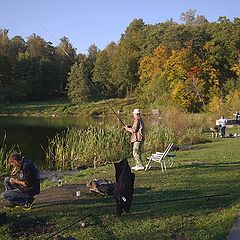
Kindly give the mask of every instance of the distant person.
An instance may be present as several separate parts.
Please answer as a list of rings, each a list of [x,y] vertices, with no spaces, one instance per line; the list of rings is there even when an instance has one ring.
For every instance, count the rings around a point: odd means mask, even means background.
[[[126,125],[125,128],[127,131],[131,133],[131,142],[133,145],[133,157],[135,161],[136,165],[131,169],[135,170],[144,170],[144,168],[142,160],[142,146],[144,142],[144,124],[143,120],[140,115],[140,110],[138,109],[134,109],[133,114],[134,121],[133,126]]]
[[[2,194],[2,196],[9,204],[6,206],[11,207],[21,206],[26,210],[30,210],[34,201],[34,196],[40,193],[40,180],[38,170],[35,164],[30,160],[23,159],[20,154],[12,154],[9,158],[9,163],[13,168],[13,170],[10,177],[5,178],[4,182],[6,190]]]
[[[210,130],[212,134],[212,139],[214,139],[218,138],[219,132],[219,125],[215,125],[215,126],[210,128]]]
[[[227,121],[227,119],[222,115],[219,120],[220,133],[222,138],[226,137],[225,136],[225,133]]]
[[[236,111],[234,115],[235,116],[236,124],[239,124],[239,119],[240,115],[238,111]]]

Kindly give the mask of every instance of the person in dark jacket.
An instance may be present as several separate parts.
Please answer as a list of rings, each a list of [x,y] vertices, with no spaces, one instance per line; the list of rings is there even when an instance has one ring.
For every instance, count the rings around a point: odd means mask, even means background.
[[[116,203],[116,217],[120,217],[124,210],[128,213],[129,213],[133,198],[134,186],[135,174],[131,172],[131,169],[128,163],[127,159],[123,159],[123,160],[117,163],[114,163],[116,173],[115,175],[116,179],[116,183],[114,191],[114,195]]]
[[[6,191],[2,193],[2,197],[9,202],[11,207],[17,206],[21,206],[27,210],[30,209],[34,201],[34,196],[40,193],[40,182],[39,173],[37,168],[35,164],[30,160],[23,159],[20,154],[12,154],[9,158],[9,164],[15,169],[19,169],[18,174],[14,174],[13,176],[6,178],[4,182]]]

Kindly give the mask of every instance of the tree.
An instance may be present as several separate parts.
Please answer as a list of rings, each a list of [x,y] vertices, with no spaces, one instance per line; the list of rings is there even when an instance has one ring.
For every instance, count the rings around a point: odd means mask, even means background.
[[[70,71],[71,67],[75,61],[76,54],[76,50],[72,45],[67,37],[63,37],[60,39],[60,43],[56,48],[56,59],[58,66],[58,74],[59,72],[58,80],[59,78],[58,87],[58,92],[61,93],[65,91],[68,75],[68,74]]]
[[[110,97],[114,96],[113,87],[111,82],[112,82],[111,70],[112,72],[110,58],[106,50],[103,50],[97,54],[94,70],[93,68],[93,82],[98,90],[100,91],[102,95],[106,97]]]
[[[165,63],[169,56],[169,55],[165,46],[161,45],[155,49],[153,54],[148,56],[143,57],[140,63],[139,71],[139,75],[140,81],[137,88],[136,87],[135,94],[137,95],[141,102],[144,102],[149,104],[153,104],[157,102],[161,102],[162,103],[164,102],[163,98],[163,92],[167,93],[168,92],[167,85],[164,80],[162,76],[163,67]],[[139,92],[142,92],[141,96],[139,96]]]
[[[12,85],[12,67],[7,57],[3,56],[0,55],[0,103],[8,102],[12,100],[13,96]]]
[[[197,12],[196,9],[191,9],[186,12],[182,13],[181,14],[180,20],[182,20],[187,25],[196,25],[201,24],[207,22],[207,20],[204,16],[200,15],[197,15],[196,12]]]
[[[10,41],[8,35],[8,30],[6,29],[0,29],[0,55],[9,58],[9,57]]]
[[[68,78],[67,87],[66,85],[67,90],[67,94],[69,98],[72,102],[76,104],[80,104],[90,99],[90,94],[89,81],[87,77],[87,72],[86,63],[81,63],[79,64],[75,63],[72,67]]]
[[[16,96],[16,100],[24,101],[41,100],[43,99],[44,93],[43,95],[44,91],[42,84],[42,73],[40,64],[38,60],[38,59],[25,55],[20,56],[20,57],[14,68],[14,77],[13,88]]]
[[[18,58],[19,53],[22,53],[26,51],[27,47],[27,45],[23,38],[20,36],[16,36],[12,38],[10,42],[10,55],[9,57],[11,64],[15,64]]]
[[[138,74],[139,61],[142,55],[142,48],[144,41],[145,37],[143,33],[145,25],[142,19],[134,19],[127,28],[124,35],[122,35],[115,58],[113,60],[113,75],[114,83],[113,83],[116,88],[118,92],[118,97],[124,97],[132,93],[136,86],[139,81]]]

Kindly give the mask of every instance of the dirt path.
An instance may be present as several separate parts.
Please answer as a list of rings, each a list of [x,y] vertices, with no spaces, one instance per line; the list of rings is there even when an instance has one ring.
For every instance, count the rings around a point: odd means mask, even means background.
[[[240,210],[237,215],[237,220],[236,222],[231,229],[228,237],[229,240],[240,240]]]
[[[35,196],[35,203],[33,207],[38,205],[39,204],[43,204],[57,202],[74,201],[76,198],[76,192],[79,191],[80,191],[80,196],[85,195],[89,192],[86,186],[86,184],[68,184],[60,186],[55,186],[41,192],[39,195]],[[4,205],[4,202],[1,198],[0,203],[0,207],[1,209]]]
[[[82,192],[80,194],[82,195],[87,193],[88,191],[87,187],[86,189],[86,184],[67,184],[65,185],[53,187],[49,189],[43,191],[38,195],[36,197],[36,204],[41,203],[41,204],[44,203],[64,201],[74,200],[76,197],[76,192],[78,191]]]

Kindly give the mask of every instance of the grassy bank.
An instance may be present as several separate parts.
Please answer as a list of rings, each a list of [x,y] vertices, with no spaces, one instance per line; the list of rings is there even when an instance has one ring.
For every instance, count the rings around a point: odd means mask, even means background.
[[[105,197],[100,195],[90,194],[83,195],[75,205],[71,201],[63,202],[53,199],[47,201],[58,201],[58,204],[50,203],[35,205],[31,212],[24,212],[18,210],[8,211],[9,222],[0,228],[0,239],[44,239],[48,233],[57,231],[72,223],[86,214],[91,213],[90,224],[84,229],[78,224],[64,231],[61,236],[79,239],[152,239],[171,240],[175,239],[182,240],[221,240],[226,239],[230,228],[235,220],[236,213],[240,206],[240,198],[238,190],[240,186],[239,175],[240,166],[239,161],[239,150],[240,138],[226,138],[203,144],[195,145],[189,150],[176,152],[175,164],[164,173],[158,167],[147,171],[136,172],[135,191],[131,213],[123,216],[117,221],[114,216],[114,201],[112,197]],[[114,165],[107,165],[95,169],[82,170],[74,176],[65,178],[67,184],[85,183],[95,178],[103,178],[114,181]],[[228,193],[230,195],[208,198],[194,198],[194,197],[217,194]],[[172,201],[179,198],[188,198],[188,200]],[[25,226],[24,232],[21,227]]]
[[[55,100],[40,102],[34,102],[15,104],[0,104],[0,114],[12,115],[35,116],[54,116],[83,115],[81,114],[91,115],[112,114],[111,110],[108,106],[105,101],[102,100],[85,103],[78,105],[71,104],[68,99],[59,99]],[[107,100],[108,102],[116,111],[121,110],[132,111],[136,104],[136,100],[132,98],[127,98],[123,99],[113,99]]]

